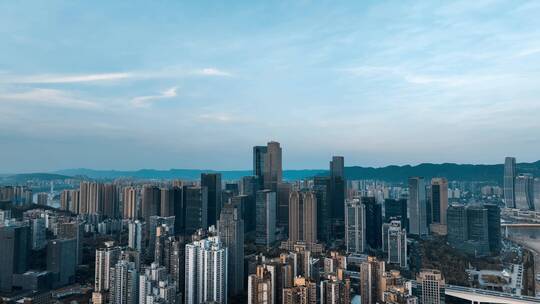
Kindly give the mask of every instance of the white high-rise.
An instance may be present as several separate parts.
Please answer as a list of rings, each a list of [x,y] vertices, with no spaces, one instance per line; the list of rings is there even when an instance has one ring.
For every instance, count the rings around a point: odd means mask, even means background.
[[[354,199],[346,201],[345,218],[345,235],[347,252],[352,253],[361,253],[365,251],[366,245],[366,226],[365,209],[365,205],[361,203],[359,199]]]
[[[143,233],[144,229],[143,224],[141,221],[137,220],[133,221],[128,222],[128,246],[133,249],[139,252],[140,253],[142,253],[143,237]]]
[[[383,251],[387,252],[388,254],[387,262],[390,264],[396,264],[402,267],[407,267],[408,264],[407,259],[407,239],[406,230],[401,228],[401,221],[390,221],[392,222],[383,224],[383,237]]]
[[[197,304],[206,302],[227,303],[227,249],[220,240],[219,237],[208,237],[208,238],[193,242],[186,245],[185,260],[185,270],[186,274],[185,283],[185,304]]]
[[[100,292],[109,290],[111,286],[110,282],[111,274],[111,267],[114,267],[118,261],[121,253],[121,248],[117,246],[114,246],[114,242],[105,242],[105,248],[96,249],[95,272],[95,291]]]
[[[409,193],[408,203],[409,227],[409,233],[413,235],[420,236],[426,236],[428,233],[427,221],[426,198],[425,183],[423,177],[410,177],[408,181]]]
[[[514,198],[515,202],[515,208],[522,210],[534,210],[534,177],[530,174],[521,174],[516,177],[515,182],[515,194]]]
[[[111,269],[111,291],[110,303],[115,304],[134,304],[138,303],[139,296],[138,274],[135,263],[124,260],[119,260]]]
[[[516,159],[513,157],[506,157],[504,167],[504,181],[503,179],[504,184],[503,186],[505,203],[507,208],[516,208],[515,199],[515,180],[517,172],[516,167]]]

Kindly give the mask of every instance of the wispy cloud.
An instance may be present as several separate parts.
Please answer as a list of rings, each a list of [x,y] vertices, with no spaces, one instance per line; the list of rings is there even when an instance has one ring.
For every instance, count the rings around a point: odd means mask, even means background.
[[[540,47],[535,47],[537,48],[530,48],[523,50],[516,55],[516,57],[523,57],[532,55],[540,53]]]
[[[159,100],[165,99],[172,98],[177,96],[177,87],[172,87],[162,92],[158,95],[152,95],[142,96],[136,97],[131,100],[131,104],[135,107],[148,107],[155,102]]]
[[[71,75],[49,74],[36,75],[17,77],[11,78],[6,80],[12,83],[35,84],[51,84],[74,83],[96,82],[113,81],[125,79],[134,77],[133,73],[103,73],[101,74],[81,74]]]
[[[214,68],[205,68],[198,70],[194,71],[194,74],[206,76],[217,76],[228,77],[232,76],[232,73],[222,70]]]
[[[21,103],[34,105],[73,109],[81,109],[85,110],[92,109],[96,109],[100,108],[100,105],[94,102],[81,99],[75,97],[71,94],[62,90],[37,88],[22,92],[6,92],[4,93],[0,92],[0,103]]]

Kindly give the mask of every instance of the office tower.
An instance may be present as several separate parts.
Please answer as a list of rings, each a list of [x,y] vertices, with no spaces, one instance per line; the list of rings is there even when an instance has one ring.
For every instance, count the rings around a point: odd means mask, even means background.
[[[27,225],[20,222],[8,224],[0,227],[0,291],[5,292],[11,292],[13,284],[13,274],[18,274],[23,273],[27,270],[28,264],[28,258],[30,243],[30,227]]]
[[[259,189],[264,189],[264,180],[265,162],[267,151],[267,146],[254,146],[253,149],[253,175],[256,176],[259,184]]]
[[[264,245],[268,248],[275,242],[276,228],[276,193],[267,189],[258,191],[256,195],[256,244]]]
[[[32,250],[39,250],[43,249],[47,245],[46,234],[46,225],[45,218],[38,217],[38,218],[31,219],[31,233],[32,239],[31,238],[32,247],[31,245]]]
[[[350,292],[351,287],[349,279],[339,278],[339,276],[331,276],[329,279],[321,281],[320,286],[320,292],[321,304],[347,304],[351,303]]]
[[[417,236],[426,236],[428,233],[427,225],[426,204],[426,199],[424,179],[421,177],[412,177],[408,179],[409,194],[408,203],[409,225],[409,234]]]
[[[380,249],[382,244],[382,209],[381,205],[376,202],[374,197],[362,197],[361,201],[364,206],[365,215],[366,243],[370,248],[375,249]]]
[[[346,182],[344,172],[344,158],[340,156],[334,156],[330,162],[330,195],[332,214],[332,223],[333,221],[332,235],[337,238],[342,232],[342,228],[344,221],[344,211],[346,187]]]
[[[51,271],[53,279],[52,286],[55,287],[65,286],[75,281],[75,274],[77,262],[77,244],[76,239],[56,239],[48,242],[47,247],[47,271]]]
[[[466,206],[459,204],[453,204],[448,207],[447,213],[448,231],[447,239],[449,244],[453,247],[459,248],[463,243],[467,241],[468,237],[468,230],[467,217]]]
[[[407,237],[406,230],[401,228],[401,221],[392,221],[389,223],[385,223],[383,226],[383,251],[388,253],[388,257],[387,262],[390,264],[395,264],[405,268],[408,264],[407,247]]]
[[[436,270],[423,269],[418,273],[416,277],[416,281],[417,285],[415,294],[418,298],[420,304],[445,304],[445,281],[440,271]]]
[[[317,203],[315,195],[312,191],[292,191],[290,195],[289,204],[289,243],[295,243],[299,241],[311,244],[317,242]]]
[[[530,174],[519,174],[515,179],[515,190],[514,194],[515,208],[522,210],[534,210],[534,177]]]
[[[242,195],[250,195],[255,196],[256,193],[259,189],[259,178],[256,176],[245,176],[241,178],[240,183],[239,194]]]
[[[276,304],[276,296],[274,293],[274,286],[273,282],[275,278],[271,272],[263,265],[259,265],[256,269],[256,273],[248,276],[248,304]]]
[[[534,183],[533,189],[534,197],[534,210],[536,211],[540,211],[540,178],[535,178],[533,183]]]
[[[70,190],[69,192],[71,193],[69,194],[70,200],[69,207],[69,211],[73,213],[78,214],[80,209],[80,190],[78,189],[74,190]]]
[[[111,296],[110,303],[115,304],[135,304],[138,302],[139,296],[138,274],[135,263],[124,260],[119,260],[111,269],[111,286],[110,290]]]
[[[61,192],[60,201],[60,209],[63,210],[70,210],[70,190],[64,190]]]
[[[142,217],[147,223],[151,216],[160,216],[160,207],[161,203],[160,196],[160,190],[157,186],[151,185],[144,185],[142,189],[141,200],[141,205]]]
[[[468,205],[467,208],[467,224],[468,238],[469,242],[473,242],[471,247],[473,247],[476,255],[486,255],[489,251],[489,247],[488,222],[487,209],[482,206],[478,205]]]
[[[289,183],[283,182],[278,184],[277,195],[277,227],[278,227],[288,234],[289,216],[289,200],[291,189],[291,184]]]
[[[174,234],[175,228],[174,229],[175,218],[174,216],[166,217],[154,216],[150,216],[149,222],[147,224],[148,231],[147,256],[151,260],[155,260],[156,244],[156,240],[158,232],[158,227],[163,227],[170,235]]]
[[[365,205],[361,203],[359,199],[354,199],[346,201],[345,218],[345,225],[346,229],[345,233],[346,237],[345,240],[348,253],[361,253],[365,251],[366,247],[366,220]]]
[[[516,208],[515,199],[515,179],[517,174],[516,165],[516,159],[513,157],[506,157],[504,167],[504,183],[503,187],[505,204],[507,208]]]
[[[105,247],[96,249],[95,272],[95,285],[94,290],[97,292],[101,292],[108,291],[111,287],[110,278],[112,274],[110,272],[112,267],[114,267],[118,261],[121,253],[121,248],[118,246],[114,246],[114,242],[104,242]]]
[[[185,304],[195,304],[212,301],[219,303],[227,303],[227,289],[228,258],[227,249],[218,237],[209,237],[186,245],[186,252],[185,269],[186,273],[185,284]]]
[[[133,220],[138,218],[137,199],[137,190],[133,187],[125,187],[123,191],[123,218]]]
[[[381,276],[385,271],[385,265],[384,261],[379,261],[374,257],[369,256],[366,261],[365,261],[360,264],[360,284],[361,304],[376,304],[379,296],[379,283]]]
[[[174,201],[174,196],[175,194],[173,189],[171,188],[161,188],[160,191],[160,216],[165,217],[174,216],[175,214]]]
[[[172,210],[170,210],[171,216],[175,216],[175,221],[174,225],[175,229],[175,235],[183,234],[185,231],[185,210],[183,198],[183,188],[178,186],[172,186],[171,190],[173,198]]]
[[[500,253],[501,247],[501,230],[500,213],[500,209],[498,205],[492,204],[484,204],[484,208],[488,209],[487,210],[488,226],[488,231],[489,249],[492,255],[497,255]]]
[[[185,213],[185,218],[184,225],[185,233],[189,235],[194,233],[199,229],[206,229],[208,226],[207,222],[208,216],[208,198],[207,193],[208,191],[206,187],[184,186],[182,191],[183,197],[183,201]]]
[[[130,221],[129,220],[128,227],[128,247],[137,251],[140,253],[144,252],[143,251],[144,239],[144,223],[138,220]]]
[[[294,278],[294,287],[288,288],[283,289],[283,304],[317,304],[317,288],[316,283],[310,281],[305,278],[301,277]]]
[[[446,235],[447,231],[446,222],[447,224],[447,217],[446,213],[448,206],[448,183],[446,178],[433,178],[431,181],[431,192],[430,196],[431,202],[431,219],[432,224],[430,226],[432,232],[439,235]]]
[[[234,296],[242,293],[244,286],[244,222],[241,216],[240,206],[230,204],[226,204],[221,211],[220,218],[217,225],[219,237],[223,244],[228,250],[228,292],[229,296]]]
[[[264,156],[264,168],[263,175],[264,185],[264,189],[268,189],[277,192],[277,185],[282,182],[282,150],[278,142],[270,141],[272,142],[268,142]]]
[[[57,223],[57,238],[62,239],[76,239],[76,256],[77,264],[82,264],[83,256],[83,248],[82,244],[83,240],[83,224],[76,219],[68,222]]]
[[[38,205],[47,206],[48,204],[48,193],[38,193],[37,196],[37,203]]]
[[[207,187],[207,198],[208,206],[207,221],[207,225],[210,226],[215,225],[221,211],[222,204],[221,189],[222,191],[221,173],[201,173],[201,187]]]
[[[385,199],[384,203],[385,215],[385,222],[389,222],[398,218],[401,222],[401,227],[407,230],[407,199]]]
[[[241,218],[244,220],[244,232],[248,232],[255,231],[256,219],[256,210],[255,195],[251,196],[251,195],[239,195],[231,198],[230,203],[238,208],[240,213]]]
[[[331,230],[327,228],[331,227],[331,214],[332,216],[330,189],[330,177],[324,176],[314,177],[313,193],[314,191],[317,201],[317,221],[318,225],[317,229],[318,235],[318,240],[324,242],[328,242],[330,239]]]

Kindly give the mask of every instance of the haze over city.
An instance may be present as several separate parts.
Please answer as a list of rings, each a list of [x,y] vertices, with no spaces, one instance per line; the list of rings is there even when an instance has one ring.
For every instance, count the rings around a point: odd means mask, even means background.
[[[540,3],[535,1],[371,2],[362,1],[345,3],[298,1],[265,3],[239,2],[132,2],[5,1],[0,4],[0,141],[1,173],[34,172],[83,167],[97,169],[129,169],[152,168],[247,169],[251,167],[251,147],[267,140],[278,140],[284,147],[284,169],[326,168],[330,155],[345,155],[347,165],[378,166],[427,162],[500,163],[504,155],[514,155],[521,161],[538,161],[540,116],[540,17]]]

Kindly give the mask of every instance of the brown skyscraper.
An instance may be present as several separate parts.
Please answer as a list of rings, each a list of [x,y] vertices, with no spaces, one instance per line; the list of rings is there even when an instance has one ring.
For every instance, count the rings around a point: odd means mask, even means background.
[[[263,171],[264,185],[264,189],[269,189],[277,193],[277,185],[282,182],[282,150],[278,142],[271,141],[267,145],[266,153],[264,155],[264,167]]]
[[[443,235],[447,235],[447,219],[448,197],[448,183],[446,178],[433,178],[431,181],[431,193],[430,197],[431,209],[432,215],[431,216],[432,222],[430,227],[432,232],[438,234]]]
[[[126,219],[136,219],[137,217],[137,192],[135,188],[133,187],[126,187],[123,191],[123,218]]]
[[[294,243],[301,241],[311,244],[317,242],[317,201],[314,193],[310,191],[294,191],[290,194],[289,205],[289,242]]]

